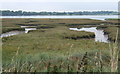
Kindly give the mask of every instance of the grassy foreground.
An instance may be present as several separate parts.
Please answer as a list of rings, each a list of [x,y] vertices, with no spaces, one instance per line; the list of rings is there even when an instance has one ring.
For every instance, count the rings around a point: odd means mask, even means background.
[[[40,30],[31,32],[28,34],[23,34],[7,38],[3,38],[3,70],[10,71],[8,70],[13,71],[18,70],[16,71],[21,71],[25,72],[30,70],[30,71],[34,72],[35,71],[45,71],[45,72],[49,70],[50,71],[54,71],[54,67],[59,68],[55,71],[62,71],[62,72],[66,71],[78,71],[78,67],[81,63],[85,63],[85,62],[82,62],[82,59],[85,60],[83,57],[85,56],[86,58],[86,64],[83,64],[83,66],[86,65],[85,71],[99,71],[99,68],[94,68],[98,66],[94,63],[98,61],[97,59],[99,59],[94,57],[96,56],[97,58],[97,52],[102,51],[100,52],[105,52],[107,53],[102,54],[103,57],[105,62],[103,64],[105,65],[102,70],[108,71],[104,69],[104,68],[108,69],[109,67],[108,66],[109,56],[103,56],[105,55],[109,55],[107,52],[107,51],[109,51],[107,43],[100,43],[94,42],[94,39],[78,39],[76,40],[63,38],[67,35],[64,33],[70,33],[69,35],[71,38],[73,33],[73,32],[66,29],[67,28],[61,27],[59,27],[57,28],[46,30]],[[93,33],[81,32],[82,34],[81,37],[84,36],[84,37],[87,36],[87,37]],[[81,33],[80,32],[73,34],[77,36]],[[81,66],[81,71],[84,71]],[[70,66],[70,69],[68,70],[68,66]],[[61,66],[61,70],[59,69],[60,65]],[[90,62],[87,62],[88,61],[92,61]],[[48,69],[49,67],[50,69],[50,70]],[[93,61],[94,59],[94,62],[92,62]],[[70,35],[71,33],[71,36]],[[91,64],[88,64],[89,63]],[[30,68],[27,68],[28,67]]]
[[[9,37],[6,38],[6,37],[2,39],[3,43],[3,47],[2,45],[3,51],[2,59],[3,63],[3,71],[6,72],[110,72],[111,70],[111,59],[109,45],[108,43],[96,42],[94,40],[94,33],[87,32],[81,31],[80,32],[74,31],[70,31],[69,29],[69,25],[73,24],[77,25],[90,24],[88,23],[94,24],[99,22],[100,23],[101,21],[85,19],[79,20],[81,19],[75,20],[76,19],[67,20],[69,19],[64,20],[54,19],[55,20],[47,19],[41,19],[43,20],[35,19],[3,19],[3,28],[10,28],[11,26],[14,28],[18,27],[19,29],[21,25],[36,25],[39,29],[35,31],[32,31],[27,34],[22,34]],[[109,29],[109,34],[111,34],[111,32]],[[13,22],[16,20],[17,20],[17,22]]]

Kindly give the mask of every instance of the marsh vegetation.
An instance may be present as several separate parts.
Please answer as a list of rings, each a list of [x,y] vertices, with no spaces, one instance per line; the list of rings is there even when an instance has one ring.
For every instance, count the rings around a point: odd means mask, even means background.
[[[7,32],[11,30],[21,30],[22,32],[21,26],[36,26],[37,30],[33,31],[28,32],[30,33],[24,34],[16,35],[8,37],[4,37],[2,38],[3,44],[2,48],[3,54],[2,58],[3,62],[3,72],[109,72],[117,70],[115,68],[111,68],[111,63],[113,64],[115,60],[114,57],[116,57],[117,48],[117,44],[115,43],[116,39],[116,34],[118,26],[117,25],[109,24],[107,21],[105,22],[97,20],[85,19],[28,19],[9,19],[5,18],[7,19],[3,19],[3,32]],[[96,42],[94,41],[95,34],[91,32],[81,31],[72,31],[68,29],[71,27],[79,27],[77,28],[86,27],[90,27],[92,26],[96,26],[100,29],[104,29],[105,33],[109,35],[109,39],[112,43]],[[110,46],[113,47],[114,46],[116,50],[114,54],[112,54],[112,48],[110,50]],[[86,26],[84,25],[89,25],[90,23],[90,26]],[[104,24],[105,25],[100,25],[100,24]],[[111,54],[110,56],[110,52],[111,50]],[[112,56],[112,61],[111,59]]]

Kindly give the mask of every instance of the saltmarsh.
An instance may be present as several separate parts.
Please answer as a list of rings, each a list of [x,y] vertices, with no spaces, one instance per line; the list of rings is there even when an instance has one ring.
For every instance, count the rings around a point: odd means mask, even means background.
[[[93,37],[92,39],[91,36],[91,35],[95,36],[94,35],[93,33],[85,32],[70,31],[67,27],[55,27],[57,28],[47,29],[41,29],[36,31],[32,31],[27,34],[23,34],[9,37],[7,38],[3,38],[3,70],[4,70],[8,71],[9,69],[12,71],[14,71],[15,70],[10,68],[13,68],[16,67],[16,69],[24,72],[25,70],[27,71],[26,67],[29,67],[30,64],[32,64],[33,70],[30,70],[34,72],[35,70],[38,71],[45,71],[49,70],[46,68],[50,62],[50,69],[54,69],[54,65],[55,66],[59,67],[60,65],[62,66],[63,72],[66,71],[68,71],[68,64],[72,67],[70,68],[74,70],[72,71],[77,71],[77,64],[79,64],[86,52],[88,53],[87,57],[92,61],[94,57],[95,57],[95,53],[101,51],[103,52],[103,55],[109,55],[108,52],[109,51],[108,44],[106,43],[95,42]],[[64,38],[66,36],[72,37],[73,35],[74,33],[74,36],[88,36],[86,37],[90,36],[89,38],[75,39],[77,40]],[[109,60],[108,56],[103,56],[104,64],[108,62]],[[91,67],[86,71],[90,71],[89,69],[96,65],[94,64],[90,65],[87,66]],[[21,67],[22,62],[23,63],[26,63],[26,65]],[[76,60],[79,60],[79,62],[76,62]],[[11,63],[12,59],[14,61]],[[61,65],[61,62],[64,63]],[[23,70],[19,69],[22,68],[23,68]],[[35,66],[40,65],[37,67]],[[69,35],[66,34],[69,33]],[[54,71],[52,70],[50,70],[50,71]],[[107,59],[108,61],[105,60]],[[74,64],[73,66],[71,65]],[[107,63],[106,66],[108,65]],[[17,52],[17,56],[16,54]],[[94,62],[90,62],[92,63]],[[79,59],[76,59],[77,58]],[[16,63],[18,64],[15,64]],[[94,69],[93,70],[94,72]],[[96,72],[96,69],[95,70]]]
[[[76,32],[78,31],[71,31],[70,32],[69,27],[75,27],[79,26],[82,27],[82,25],[87,24],[94,24],[94,26],[96,26],[95,24],[98,24],[103,23],[102,21],[86,19],[38,19],[3,19],[3,32],[6,32],[14,29],[17,28],[16,30],[19,29],[21,29],[20,26],[29,25],[33,25],[37,26],[38,30],[34,31],[30,31],[30,32],[26,34],[22,34],[9,37],[6,37],[2,39],[3,43],[2,49],[3,53],[2,57],[3,59],[3,71],[6,72],[54,72],[77,72],[75,71],[84,72],[110,72],[110,52],[109,45],[108,43],[96,42],[95,43],[94,37],[94,33],[86,32],[82,31]],[[102,27],[106,27],[103,29],[108,32],[109,30],[109,34],[115,33],[115,30],[110,30],[108,26],[107,28],[105,25]]]
[[[20,30],[24,30],[20,28],[22,27],[19,26],[38,26],[36,27],[40,29],[41,28],[52,28],[58,26],[58,25],[63,26],[71,26],[72,23],[73,25],[76,24],[75,27],[77,25],[92,24],[99,24],[103,21],[96,20],[86,19],[50,19],[44,18],[46,19],[33,18],[35,19],[31,18],[3,18],[2,21],[2,29],[3,33],[6,32],[13,30],[18,30],[16,29]]]

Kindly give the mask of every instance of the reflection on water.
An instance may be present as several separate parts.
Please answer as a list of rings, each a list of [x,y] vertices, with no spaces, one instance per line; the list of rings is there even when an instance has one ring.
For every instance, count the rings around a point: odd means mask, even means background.
[[[87,19],[85,18],[90,19],[103,20],[105,20],[107,18],[118,18],[118,16],[116,15],[60,15],[62,16],[58,15],[46,15],[44,16],[40,15],[42,16],[39,15],[37,16],[4,16],[0,17],[1,18],[82,18],[83,20],[83,18]]]
[[[27,33],[31,30],[36,30],[36,28],[25,28],[25,33]]]
[[[82,29],[74,28],[68,28],[71,30],[81,31],[94,32],[95,34],[95,41],[104,42],[106,42],[107,44],[108,40],[108,35],[104,35],[104,31],[103,30],[99,30],[95,29],[98,27],[91,27],[89,28],[80,28]]]
[[[80,28],[82,29],[74,28],[68,28],[71,30],[81,31],[94,32],[95,34],[95,41],[104,42],[106,42],[107,44],[108,40],[108,35],[104,35],[104,31],[103,30],[99,30],[95,29],[98,27],[91,27],[89,28]],[[20,34],[25,33],[27,33],[31,30],[36,30],[36,28],[25,28],[25,31],[12,31],[5,33],[4,33],[0,35],[1,39],[2,37],[6,37]]]
[[[5,33],[1,34],[0,37],[2,38],[3,37],[7,37],[20,34],[27,33],[31,30],[36,30],[36,28],[25,28],[25,31],[12,31]],[[26,25],[26,27],[27,27],[27,26]],[[29,27],[30,27],[30,26],[29,25]]]
[[[29,27],[27,28],[32,27],[37,27],[35,26],[21,26],[21,28],[26,28]]]
[[[11,32],[4,33],[0,35],[1,39],[3,37],[7,37],[20,34],[25,33],[25,31],[9,31]]]

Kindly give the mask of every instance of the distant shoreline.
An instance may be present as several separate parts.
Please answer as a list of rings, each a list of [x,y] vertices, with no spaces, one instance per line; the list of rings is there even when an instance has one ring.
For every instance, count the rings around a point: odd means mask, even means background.
[[[1,16],[75,16],[79,15],[77,16],[82,15],[116,15],[120,14],[116,11],[85,11],[71,12],[45,12],[47,11],[41,12],[33,12],[21,11],[17,11],[3,10],[4,11],[0,10],[1,14]]]
[[[107,16],[107,14],[103,15],[0,15],[1,16]],[[113,16],[111,15],[115,16],[113,15],[119,15],[117,14],[112,15],[114,14],[108,15],[109,16]]]
[[[0,18],[34,18],[38,19],[36,18],[47,19],[88,19],[101,20],[110,19],[114,19],[118,18],[118,15],[37,15],[39,16],[35,15],[33,16],[0,16]]]

